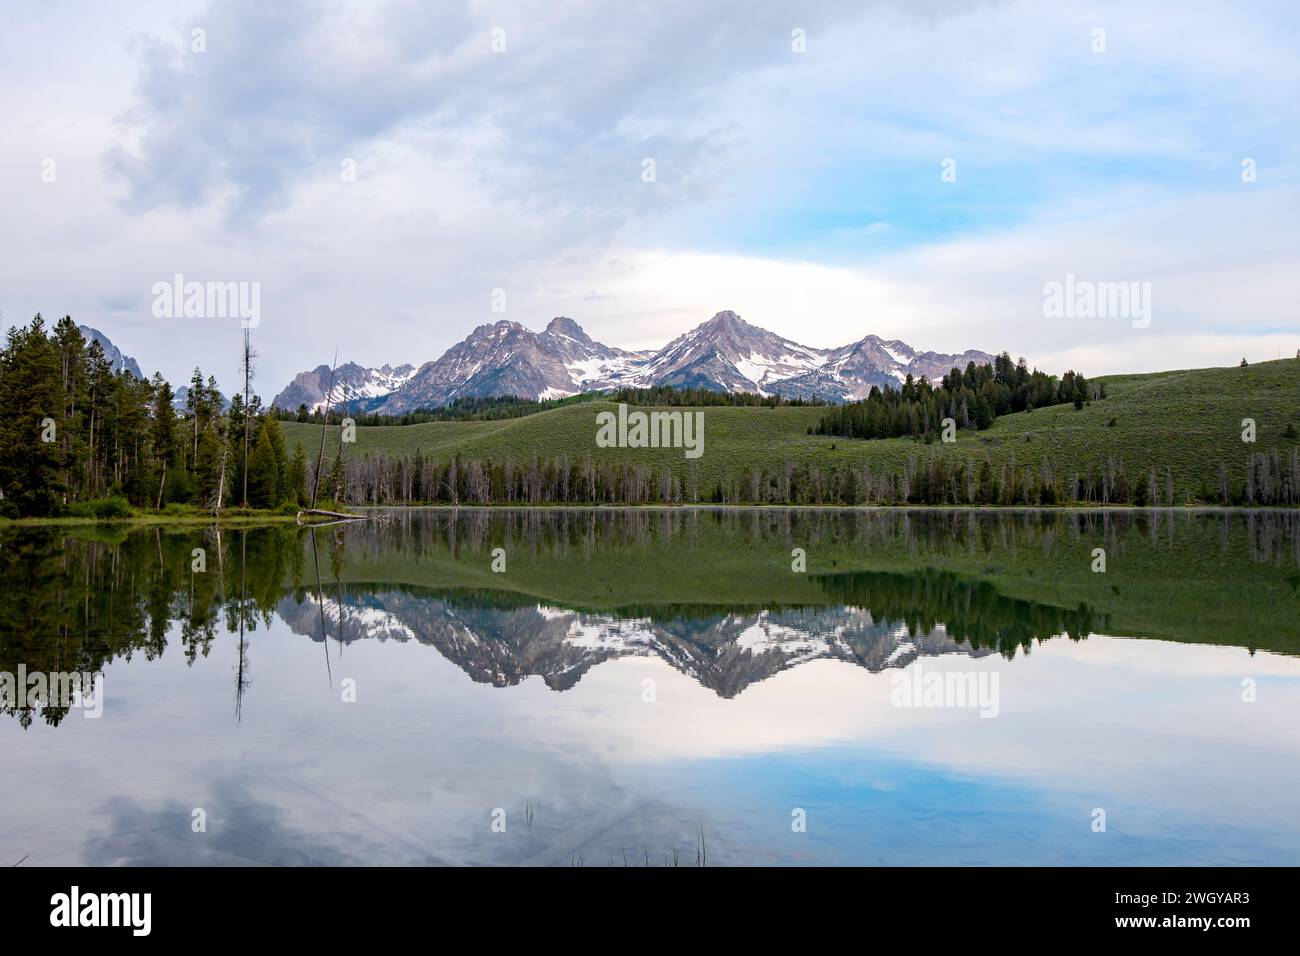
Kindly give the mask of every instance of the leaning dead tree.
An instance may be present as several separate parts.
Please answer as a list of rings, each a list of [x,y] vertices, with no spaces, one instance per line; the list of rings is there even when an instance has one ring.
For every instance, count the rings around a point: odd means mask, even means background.
[[[223,504],[225,479],[227,472],[228,463],[229,441],[223,441],[223,450],[220,468],[218,478],[218,485],[216,491],[214,510],[215,517],[219,520]]]
[[[367,520],[366,516],[338,512],[316,508],[321,481],[329,415],[332,407],[332,396],[338,358],[337,349],[331,370],[322,424],[322,430],[318,458],[313,485],[311,504],[309,508],[298,512],[296,517],[300,524],[304,515],[312,515],[344,521],[353,520]],[[341,459],[342,437],[340,436],[340,461]]]
[[[333,384],[337,367],[337,349],[331,370],[324,415],[322,421],[322,431],[317,465],[315,473],[311,503],[311,510],[315,511],[320,484],[329,414],[332,401]]]

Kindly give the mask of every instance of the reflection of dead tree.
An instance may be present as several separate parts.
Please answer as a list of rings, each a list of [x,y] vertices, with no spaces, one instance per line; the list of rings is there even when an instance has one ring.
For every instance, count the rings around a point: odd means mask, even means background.
[[[225,598],[224,583],[225,585],[223,553],[220,524],[213,526],[213,531],[215,536],[218,561],[218,578],[220,590],[220,600],[224,603]]]
[[[324,610],[323,596],[315,531],[314,527],[310,530],[317,587],[316,593],[320,615],[321,637],[324,648],[329,684],[332,690],[332,672],[329,659],[327,634]]]
[[[344,628],[347,603],[346,595],[341,582],[341,562],[335,561],[334,568],[336,583],[336,599],[338,607],[338,628],[337,632],[340,660],[342,655],[344,646]],[[340,527],[335,533],[336,546],[341,548],[343,544]]]
[[[242,697],[249,683],[246,675],[248,669],[246,653],[245,627],[246,573],[246,554],[247,530],[241,532],[240,598],[238,608],[239,641],[237,671],[236,702],[236,711],[237,721],[242,720]]]

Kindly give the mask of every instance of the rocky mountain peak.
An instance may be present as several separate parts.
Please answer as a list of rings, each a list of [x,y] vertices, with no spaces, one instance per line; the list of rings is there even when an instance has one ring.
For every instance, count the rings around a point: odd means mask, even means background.
[[[559,316],[552,319],[544,331],[549,334],[566,337],[588,345],[592,341],[579,324],[569,317]]]

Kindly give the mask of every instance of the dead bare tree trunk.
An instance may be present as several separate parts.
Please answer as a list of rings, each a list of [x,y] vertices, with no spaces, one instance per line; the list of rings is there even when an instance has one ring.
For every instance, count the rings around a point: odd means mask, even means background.
[[[247,484],[248,472],[248,457],[250,414],[250,405],[251,361],[253,357],[250,341],[249,328],[244,329],[244,348],[243,352],[244,382],[243,461],[242,507],[248,508]]]
[[[337,350],[331,370],[330,379],[322,425],[322,431],[321,440],[311,502],[311,508],[315,509],[320,486],[328,418],[332,400],[332,393],[333,383],[337,366]]]
[[[224,486],[224,481],[227,470],[229,445],[228,441],[223,441],[223,450],[215,508],[215,515],[219,520],[223,502]]]
[[[162,505],[162,500],[164,491],[167,465],[165,457],[162,464],[162,472],[156,506],[156,510],[160,510]]]

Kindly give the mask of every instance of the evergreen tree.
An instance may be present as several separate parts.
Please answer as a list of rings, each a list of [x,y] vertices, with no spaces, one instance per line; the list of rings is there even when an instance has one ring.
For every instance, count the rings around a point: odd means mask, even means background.
[[[346,478],[342,453],[342,445],[340,441],[335,458],[325,484],[324,489],[334,502],[341,503],[345,495]],[[459,466],[459,455],[457,455],[450,468],[450,480],[453,491],[453,503],[457,502],[458,476],[462,470]]]
[[[27,328],[10,328],[0,360],[0,444],[0,491],[18,514],[39,516],[52,514],[63,504],[66,491],[66,456],[58,437],[60,423],[67,427],[64,417],[65,397],[62,389],[59,351],[47,336],[43,318],[38,314]]]
[[[273,416],[267,415],[262,418],[249,460],[248,473],[249,502],[251,506],[261,508],[278,508],[283,501],[283,490],[285,482],[283,466],[284,448],[277,421]]]
[[[81,489],[88,452],[85,424],[89,406],[88,372],[85,356],[85,340],[80,330],[70,317],[64,316],[53,328],[54,347],[58,350],[60,386],[63,402],[58,419],[58,443],[63,459],[64,475],[63,486],[67,494],[74,495]]]
[[[285,472],[285,498],[287,502],[301,506],[305,506],[307,502],[306,478],[307,460],[303,445],[301,443],[296,446]]]
[[[105,434],[110,433],[114,407],[112,401],[116,391],[116,385],[110,364],[99,342],[92,340],[87,350],[88,407],[87,442],[86,497],[104,496],[107,490],[105,477],[108,472],[108,456],[103,450],[108,447],[105,441]]]

